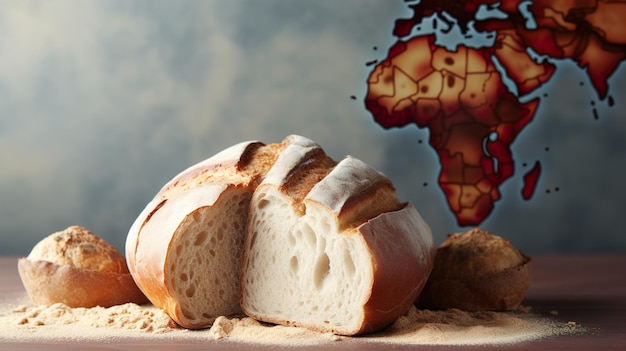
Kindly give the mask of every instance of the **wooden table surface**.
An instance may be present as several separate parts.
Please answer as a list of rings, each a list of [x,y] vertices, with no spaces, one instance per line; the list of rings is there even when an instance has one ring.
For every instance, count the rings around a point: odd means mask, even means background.
[[[533,276],[531,287],[523,304],[532,307],[535,312],[547,315],[552,311],[559,311],[556,320],[573,321],[588,329],[589,333],[573,336],[562,336],[522,343],[502,346],[402,346],[387,346],[378,344],[358,343],[335,343],[325,346],[303,346],[302,350],[326,349],[382,350],[391,348],[402,350],[408,349],[431,350],[474,350],[495,349],[500,351],[511,350],[626,350],[626,259],[626,255],[570,256],[533,256]],[[2,341],[2,326],[0,326],[0,350],[85,350],[89,349],[108,350],[149,350],[153,351],[174,349],[179,350],[228,350],[258,348],[233,342],[197,341],[182,343],[174,341],[160,341],[152,343],[146,341],[117,343],[101,342],[75,344],[59,343],[44,345],[26,342],[20,343]],[[17,273],[17,257],[0,257],[0,299],[16,298],[25,294],[23,287]],[[259,349],[276,349],[276,346],[258,346]]]

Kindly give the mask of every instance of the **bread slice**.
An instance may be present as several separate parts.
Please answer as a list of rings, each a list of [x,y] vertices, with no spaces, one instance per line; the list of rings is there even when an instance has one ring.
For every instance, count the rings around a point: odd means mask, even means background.
[[[382,174],[355,158],[348,157],[337,163],[328,157],[318,146],[304,138],[300,138],[285,149],[252,196],[246,237],[242,254],[240,293],[241,307],[246,314],[261,321],[304,327],[320,331],[346,335],[354,335],[377,331],[390,324],[413,304],[424,285],[432,268],[434,253],[433,239],[429,228],[412,205],[398,200],[391,182]]]
[[[18,260],[18,272],[27,293],[34,303],[42,305],[48,305],[56,303],[62,303],[71,307],[107,307],[131,302],[140,304],[147,302],[146,297],[137,287],[130,274],[124,256],[114,247],[92,232],[81,226],[71,226],[63,230],[50,234],[34,246],[29,255]]]
[[[211,326],[216,317],[241,313],[237,295],[241,248],[245,232],[249,200],[256,186],[273,163],[278,152],[283,146],[279,144],[265,145],[259,142],[251,141],[235,145],[181,172],[163,187],[137,218],[129,231],[126,243],[126,253],[131,273],[140,288],[154,305],[165,310],[176,323],[187,328],[203,328]]]

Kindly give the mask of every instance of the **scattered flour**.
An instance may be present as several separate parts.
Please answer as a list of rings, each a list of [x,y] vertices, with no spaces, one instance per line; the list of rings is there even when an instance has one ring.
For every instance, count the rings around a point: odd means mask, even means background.
[[[436,344],[459,345],[500,344],[517,343],[555,336],[578,333],[582,332],[582,328],[578,328],[568,323],[559,322],[530,313],[526,308],[511,312],[467,312],[456,309],[441,311],[420,310],[413,308],[384,331],[366,339],[374,340],[387,343],[406,344]]]
[[[528,308],[512,312],[479,312],[471,313],[458,310],[438,311],[411,309],[383,332],[357,337],[345,337],[327,333],[318,333],[307,329],[262,323],[248,317],[236,318],[219,317],[210,329],[194,331],[180,328],[162,311],[151,305],[126,304],[107,308],[71,308],[62,304],[55,304],[48,306],[34,306],[21,300],[0,302],[0,341],[71,341],[130,338],[162,339],[166,338],[190,340],[215,340],[272,345],[293,346],[340,342],[430,345],[508,344],[556,336],[580,333],[585,329],[573,322],[565,323],[531,313]]]
[[[105,308],[101,307],[87,308],[71,308],[63,304],[58,303],[48,306],[39,306],[29,308],[23,305],[11,311],[18,316],[14,321],[19,325],[34,326],[69,325],[93,328],[105,328],[103,327],[158,333],[165,333],[176,327],[175,323],[163,312],[155,308],[147,308],[131,303]]]

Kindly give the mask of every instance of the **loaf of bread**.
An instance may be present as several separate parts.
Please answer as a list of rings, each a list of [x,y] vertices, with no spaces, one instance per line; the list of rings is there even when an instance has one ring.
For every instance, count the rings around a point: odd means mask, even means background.
[[[513,310],[519,306],[530,286],[531,270],[531,259],[523,254],[511,244],[509,240],[475,227],[467,232],[451,234],[446,239],[437,249],[434,266],[430,277],[419,299],[418,305],[425,308],[436,309],[446,309],[455,308],[468,311],[482,311],[486,310],[499,311]]]
[[[180,325],[187,328],[208,328],[218,316],[245,313],[260,320],[350,335],[375,331],[389,324],[409,308],[424,285],[432,266],[434,256],[433,235],[413,206],[399,201],[389,179],[357,159],[349,157],[338,163],[329,158],[319,146],[307,138],[291,135],[278,144],[266,145],[257,141],[237,144],[177,175],[161,189],[132,225],[126,243],[126,253],[132,275],[140,288],[155,305],[163,309]]]
[[[130,302],[142,304],[148,301],[138,288],[129,272],[125,258],[117,249],[90,231],[80,226],[72,226],[62,231],[54,233],[45,238],[35,245],[28,256],[18,260],[18,271],[24,286],[30,298],[37,304],[47,305],[57,303],[62,303],[72,307],[91,307],[98,306],[107,307]]]
[[[369,333],[382,329],[408,310],[419,294],[431,270],[434,255],[432,236],[429,228],[412,205],[398,200],[391,182],[382,174],[355,158],[347,157],[338,163],[329,158],[317,145],[301,138],[285,149],[253,195],[250,207],[250,217],[243,251],[241,289],[241,305],[246,314],[260,321],[305,327],[319,331],[347,335]]]
[[[281,145],[265,145],[259,142],[244,142],[228,148],[212,157],[189,168],[177,175],[161,189],[134,222],[129,231],[126,243],[126,253],[131,273],[140,288],[154,305],[164,310],[180,326],[195,329],[211,326],[216,317],[241,314],[238,298],[240,253],[245,231],[249,200],[256,186],[273,163]]]

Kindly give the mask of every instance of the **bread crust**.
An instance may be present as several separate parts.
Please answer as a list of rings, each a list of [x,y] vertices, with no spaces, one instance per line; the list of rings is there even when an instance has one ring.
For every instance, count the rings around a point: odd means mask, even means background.
[[[370,297],[364,307],[364,318],[360,329],[355,330],[353,334],[364,334],[378,331],[389,325],[412,306],[425,285],[433,266],[435,251],[432,234],[429,227],[411,203],[407,203],[403,208],[397,211],[383,213],[360,226],[358,231],[363,237],[371,252],[374,270],[374,274]]]
[[[127,303],[143,304],[149,301],[137,287],[130,273],[120,273],[105,271],[97,271],[77,268],[69,265],[62,265],[47,261],[19,258],[18,263],[18,271],[27,292],[35,304],[47,305],[57,303],[62,303],[72,307],[93,307],[97,306],[106,307]]]
[[[309,191],[302,202],[317,202],[328,208],[337,219],[339,231],[356,227],[377,216],[382,213],[396,211],[402,209],[405,204],[399,201],[396,195],[395,190],[390,180],[383,174],[372,167],[353,157],[347,156],[334,166],[323,179],[318,179],[315,183],[311,183]]]
[[[172,193],[185,191],[196,188],[200,184],[222,182],[235,184],[240,183],[247,183],[255,180],[255,174],[247,175],[242,175],[244,167],[252,161],[254,153],[266,144],[258,141],[245,141],[229,147],[207,159],[189,167],[175,176],[169,182],[165,184],[155,196],[155,198],[164,198]]]

